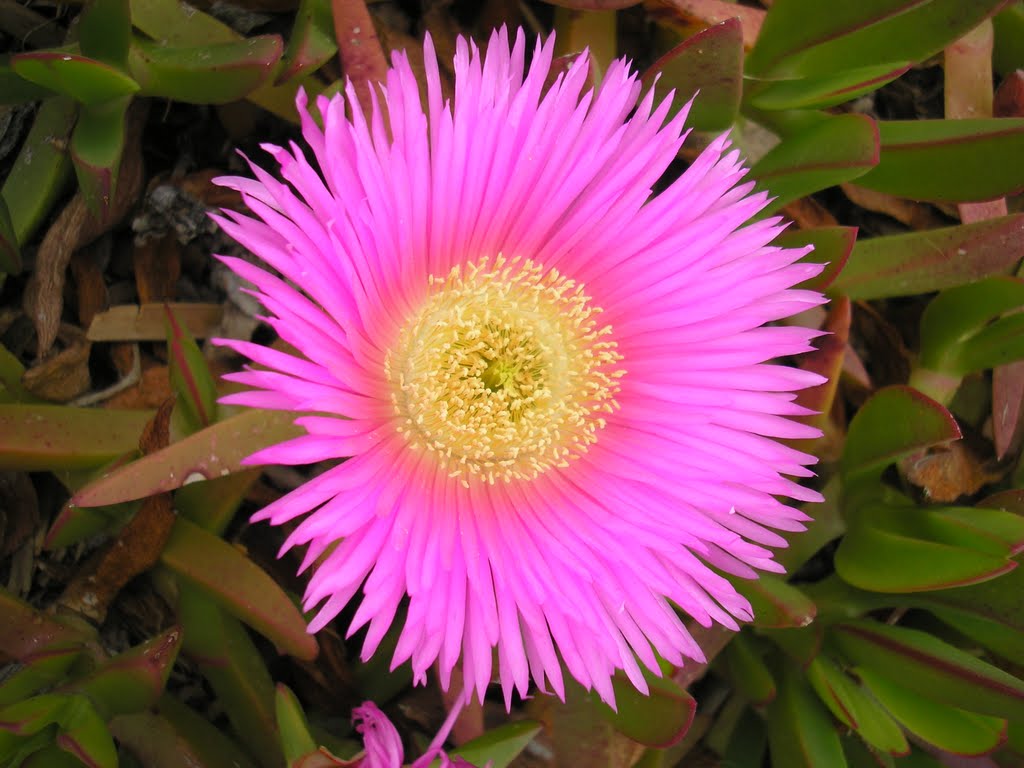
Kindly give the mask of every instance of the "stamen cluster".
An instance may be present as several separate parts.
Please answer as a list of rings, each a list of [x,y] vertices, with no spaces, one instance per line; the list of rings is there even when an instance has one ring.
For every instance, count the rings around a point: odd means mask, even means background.
[[[430,296],[403,329],[385,364],[399,429],[413,447],[432,450],[451,476],[460,477],[465,486],[473,475],[487,481],[533,478],[553,466],[565,466],[594,443],[605,421],[600,414],[614,411],[619,379],[625,372],[615,366],[622,360],[608,325],[599,327],[594,317],[600,313],[577,282],[531,261],[500,257],[454,267],[445,278],[430,277]]]

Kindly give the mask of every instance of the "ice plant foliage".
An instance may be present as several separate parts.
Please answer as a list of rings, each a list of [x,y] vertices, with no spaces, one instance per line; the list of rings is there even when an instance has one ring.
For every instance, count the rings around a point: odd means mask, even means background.
[[[669,120],[671,97],[657,105],[625,61],[612,62],[597,89],[589,89],[586,55],[552,79],[553,39],[536,43],[528,67],[524,34],[494,33],[484,55],[464,39],[456,46],[454,104],[445,100],[434,48],[425,40],[426,106],[405,53],[396,53],[382,91],[385,104],[360,105],[354,93],[317,100],[319,123],[298,103],[307,149],[267,146],[285,182],[253,165],[255,177],[220,180],[241,192],[252,217],[226,211],[218,219],[225,231],[270,266],[224,257],[226,264],[252,283],[273,327],[295,354],[241,341],[223,341],[258,365],[230,378],[250,388],[228,402],[297,412],[307,435],[256,453],[249,463],[300,464],[345,459],[255,515],[276,525],[296,522],[283,548],[307,545],[303,570],[315,565],[304,600],[316,632],[361,593],[349,633],[366,627],[362,658],[370,658],[408,597],[393,664],[410,660],[418,681],[436,661],[444,687],[461,657],[468,688],[482,696],[492,676],[493,650],[506,700],[531,684],[563,694],[563,670],[610,702],[616,668],[646,691],[642,666],[658,674],[658,655],[677,665],[703,656],[679,617],[732,627],[751,618],[750,606],[720,573],[755,578],[757,570],[780,571],[768,548],[786,545],[778,531],[799,531],[806,516],[784,501],[819,499],[791,478],[809,477],[812,458],[775,441],[815,434],[787,417],[803,413],[793,392],[821,382],[818,376],[769,361],[807,351],[815,330],[769,324],[822,303],[819,293],[793,288],[820,270],[798,260],[807,252],[770,246],[783,227],[776,218],[746,223],[766,205],[725,136],[714,141],[679,179],[652,193],[684,140],[685,108]]]

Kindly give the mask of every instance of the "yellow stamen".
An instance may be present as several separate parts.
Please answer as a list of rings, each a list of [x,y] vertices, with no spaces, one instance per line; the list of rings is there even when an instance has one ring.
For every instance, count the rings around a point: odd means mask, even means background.
[[[451,476],[461,477],[465,486],[473,476],[489,483],[534,478],[552,466],[565,466],[598,440],[596,434],[606,423],[600,415],[619,408],[615,398],[623,371],[616,366],[622,360],[608,326],[597,327],[594,316],[602,310],[591,305],[580,284],[536,263],[500,257],[453,268],[446,278],[430,277],[430,294],[418,312],[406,323],[384,363],[400,431],[412,447],[430,450]]]

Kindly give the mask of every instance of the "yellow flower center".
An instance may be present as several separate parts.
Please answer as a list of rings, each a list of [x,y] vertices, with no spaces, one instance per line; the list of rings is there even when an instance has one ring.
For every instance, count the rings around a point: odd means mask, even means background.
[[[400,430],[412,447],[431,450],[451,476],[461,476],[464,486],[474,476],[489,483],[531,478],[554,466],[564,466],[587,450],[606,421],[601,415],[617,409],[618,380],[625,372],[616,366],[621,360],[608,325],[598,327],[594,318],[599,312],[576,282],[530,261],[499,258],[453,268],[446,278],[430,277],[430,296],[405,325],[385,360],[385,369]]]

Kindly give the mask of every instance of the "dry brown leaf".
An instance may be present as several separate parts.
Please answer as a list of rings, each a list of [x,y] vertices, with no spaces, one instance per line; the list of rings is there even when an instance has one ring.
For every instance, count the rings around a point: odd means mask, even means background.
[[[75,252],[71,259],[70,266],[76,287],[79,325],[84,328],[88,327],[95,315],[108,307],[109,303],[107,289],[102,270],[92,248],[86,248]]]
[[[931,229],[946,226],[947,222],[930,206],[850,184],[841,184],[841,189],[849,200],[855,204],[871,211],[887,215],[915,230]]]
[[[909,457],[900,462],[900,467],[908,481],[922,489],[927,497],[937,502],[948,503],[976,493],[986,484],[999,479],[1003,473],[987,467],[985,462],[961,439],[943,447],[932,449],[922,454]]]
[[[147,109],[146,100],[138,100],[129,108],[126,118],[125,150],[120,167],[115,199],[106,216],[102,219],[91,215],[80,192],[76,193],[47,232],[40,246],[35,269],[26,286],[23,302],[25,312],[31,318],[37,333],[37,356],[41,358],[48,352],[57,337],[63,310],[63,292],[67,270],[72,254],[78,249],[90,243],[121,221],[136,202],[142,187],[143,172],[140,136]]]
[[[176,285],[181,273],[181,245],[172,233],[159,238],[150,239],[137,243],[132,252],[132,259],[135,281],[140,304],[170,302],[175,298]]]
[[[206,338],[215,333],[223,314],[223,307],[219,304],[191,303],[156,303],[141,305],[118,305],[95,316],[88,330],[88,338],[92,341],[156,341],[166,339],[166,308],[170,309],[185,328],[196,338]]]
[[[88,365],[91,344],[80,329],[70,324],[64,324],[59,327],[57,337],[63,348],[25,371],[22,377],[22,383],[29,392],[35,396],[52,402],[63,403],[69,402],[89,389],[91,381]]]

